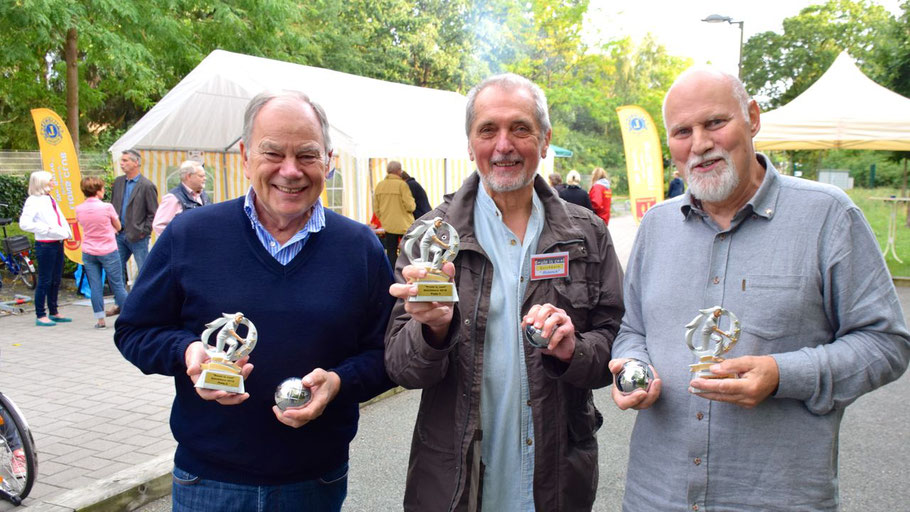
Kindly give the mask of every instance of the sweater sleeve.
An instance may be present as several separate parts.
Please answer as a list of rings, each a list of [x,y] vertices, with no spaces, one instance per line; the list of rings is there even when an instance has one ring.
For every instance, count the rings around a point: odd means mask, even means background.
[[[165,231],[153,247],[144,265],[134,288],[129,294],[115,325],[114,342],[124,357],[146,374],[154,373],[172,376],[186,370],[185,357],[186,348],[193,342],[199,340],[199,336],[180,327],[180,308],[184,301],[184,294],[172,272],[173,237],[169,230]]]
[[[341,378],[341,390],[339,394],[352,394],[360,402],[368,400],[394,386],[387,373],[383,362],[384,354],[384,335],[393,303],[393,299],[388,291],[392,281],[391,269],[383,249],[374,235],[369,232],[368,254],[369,298],[363,309],[364,318],[361,325],[358,343],[360,349],[357,354],[346,359],[333,369]]]

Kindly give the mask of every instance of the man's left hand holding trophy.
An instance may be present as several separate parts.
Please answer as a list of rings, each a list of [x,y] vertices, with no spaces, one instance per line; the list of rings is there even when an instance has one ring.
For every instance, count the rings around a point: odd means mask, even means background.
[[[249,398],[249,394],[244,391],[243,382],[253,370],[253,365],[249,363],[249,355],[255,346],[258,337],[258,333],[253,323],[239,312],[234,314],[224,313],[221,317],[206,325],[206,330],[202,333],[201,340],[192,343],[186,348],[185,356],[187,374],[191,379],[199,396],[206,400],[213,400],[223,405],[236,405]],[[237,331],[242,324],[247,327],[246,337],[241,337]],[[217,332],[216,345],[209,345],[209,339]]]

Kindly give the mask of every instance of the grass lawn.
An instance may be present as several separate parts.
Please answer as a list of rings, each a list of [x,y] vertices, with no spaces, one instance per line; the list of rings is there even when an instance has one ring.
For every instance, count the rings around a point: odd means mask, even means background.
[[[887,242],[888,226],[892,206],[892,202],[870,199],[874,197],[883,197],[900,196],[899,189],[881,188],[869,189],[859,188],[846,191],[851,198],[863,212],[878,240],[880,248],[884,248]],[[885,258],[892,276],[899,277],[910,277],[910,228],[906,227],[907,213],[906,203],[898,203],[896,210],[896,219],[897,229],[895,246],[897,254],[905,263],[897,262],[889,251]]]

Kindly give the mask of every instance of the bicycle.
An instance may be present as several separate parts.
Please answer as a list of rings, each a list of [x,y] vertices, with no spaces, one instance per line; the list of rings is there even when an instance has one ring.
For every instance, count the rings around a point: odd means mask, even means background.
[[[26,421],[21,412],[11,399],[0,393],[0,497],[9,501],[15,505],[19,505],[28,495],[31,490],[37,475],[38,469],[37,454],[34,439]]]
[[[36,285],[36,270],[33,262],[30,256],[31,244],[28,238],[24,235],[16,235],[11,237],[7,235],[6,226],[12,223],[12,219],[8,218],[0,218],[0,225],[3,235],[2,242],[3,250],[0,250],[0,265],[5,265],[12,276],[14,281],[19,278],[29,289],[34,289]],[[0,208],[6,207],[6,204],[0,204]]]

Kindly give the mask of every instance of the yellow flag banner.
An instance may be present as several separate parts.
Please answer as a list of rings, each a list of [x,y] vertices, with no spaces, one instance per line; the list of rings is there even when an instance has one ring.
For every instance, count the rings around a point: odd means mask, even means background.
[[[66,257],[77,263],[82,264],[82,254],[81,250],[82,234],[75,217],[75,206],[85,201],[80,187],[81,177],[77,154],[69,132],[65,124],[57,114],[50,109],[40,108],[31,110],[35,126],[44,169],[53,175],[58,185],[51,193],[54,197],[61,212],[65,217],[73,233],[73,238],[65,241],[64,246]]]
[[[629,105],[617,108],[621,126],[628,177],[630,200],[636,222],[640,222],[641,218],[650,207],[663,200],[663,164],[661,146],[656,128],[650,115],[639,106]]]

